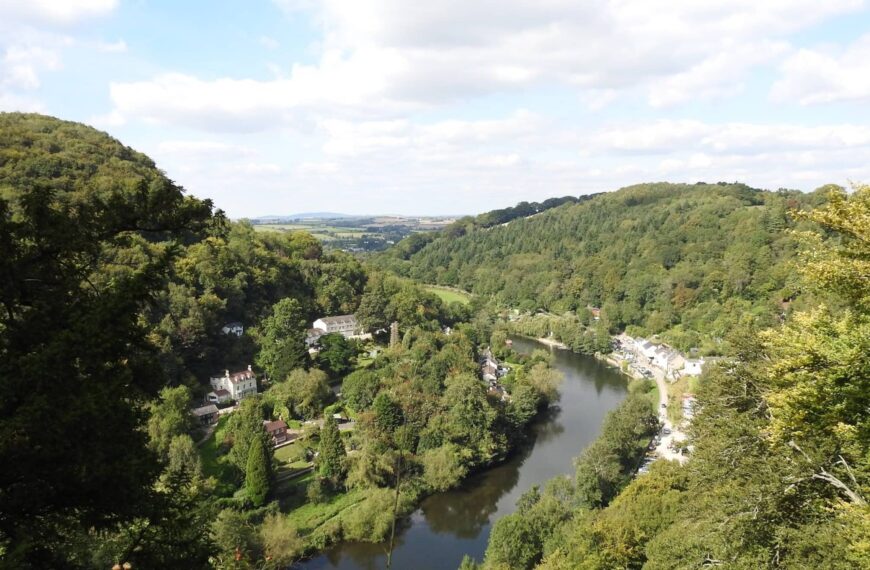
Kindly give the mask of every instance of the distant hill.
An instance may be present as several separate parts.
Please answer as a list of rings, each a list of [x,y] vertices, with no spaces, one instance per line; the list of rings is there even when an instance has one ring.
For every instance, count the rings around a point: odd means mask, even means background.
[[[680,347],[697,346],[705,341],[710,352],[745,315],[766,324],[774,322],[796,292],[787,266],[797,245],[787,230],[795,225],[788,215],[790,209],[807,207],[825,201],[821,193],[806,194],[795,191],[767,192],[739,184],[678,184],[658,183],[633,186],[496,224],[456,223],[441,232],[410,236],[374,260],[381,267],[425,282],[462,288],[503,307],[531,311],[588,313],[587,307],[600,307],[606,324],[614,331],[629,327],[641,334],[662,334]],[[475,220],[502,219],[484,213]]]
[[[281,221],[298,220],[325,219],[360,218],[367,216],[357,216],[339,213],[329,212],[305,212],[287,215],[263,216],[254,218],[250,221],[258,223],[276,223]]]

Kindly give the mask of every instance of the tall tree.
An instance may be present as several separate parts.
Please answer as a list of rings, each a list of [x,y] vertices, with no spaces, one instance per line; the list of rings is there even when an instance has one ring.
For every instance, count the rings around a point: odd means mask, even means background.
[[[255,507],[259,507],[263,505],[270,494],[272,473],[271,466],[271,459],[263,439],[258,437],[254,439],[249,449],[245,478],[245,488],[249,499]]]
[[[337,423],[331,415],[327,414],[320,435],[318,465],[318,472],[320,476],[334,486],[340,485],[345,479],[347,472],[346,460],[347,456]]]

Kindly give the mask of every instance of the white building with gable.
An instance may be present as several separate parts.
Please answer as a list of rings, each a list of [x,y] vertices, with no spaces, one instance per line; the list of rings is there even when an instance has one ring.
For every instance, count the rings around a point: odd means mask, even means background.
[[[223,375],[217,375],[210,378],[210,383],[214,391],[225,390],[230,394],[231,399],[238,401],[252,395],[257,394],[257,387],[256,378],[252,370],[250,364],[246,370],[235,372],[225,371]]]

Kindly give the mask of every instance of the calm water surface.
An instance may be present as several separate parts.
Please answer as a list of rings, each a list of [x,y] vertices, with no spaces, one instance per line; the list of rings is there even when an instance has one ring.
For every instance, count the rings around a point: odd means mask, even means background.
[[[465,553],[482,560],[492,524],[501,517],[514,511],[517,499],[534,484],[541,484],[558,475],[573,473],[572,459],[596,437],[605,414],[619,404],[626,392],[626,381],[619,373],[593,358],[562,350],[554,350],[555,366],[564,373],[560,403],[547,416],[532,427],[533,441],[505,463],[469,478],[456,490],[429,496],[404,523],[397,535],[392,567],[396,569],[437,570],[456,570]],[[346,543],[335,546],[319,556],[293,567],[306,570],[329,569],[352,569],[373,570],[386,568],[386,544]],[[514,349],[522,353],[545,347],[533,340],[514,337]]]

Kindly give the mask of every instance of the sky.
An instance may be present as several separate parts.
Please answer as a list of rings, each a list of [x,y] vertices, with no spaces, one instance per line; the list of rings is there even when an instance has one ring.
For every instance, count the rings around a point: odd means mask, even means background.
[[[389,0],[174,0],[0,0],[0,111],[34,111],[92,125],[153,158],[162,171],[196,197],[210,198],[232,218],[324,211],[360,214],[446,215],[472,213],[550,197],[605,191],[640,182],[740,181],[759,188],[812,190],[822,185],[870,182],[870,8],[864,0]]]

